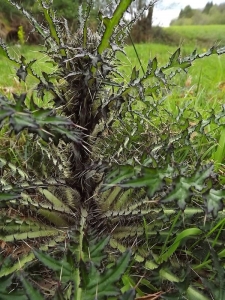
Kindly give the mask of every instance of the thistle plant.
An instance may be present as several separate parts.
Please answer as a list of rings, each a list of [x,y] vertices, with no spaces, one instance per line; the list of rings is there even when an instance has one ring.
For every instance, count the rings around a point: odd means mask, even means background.
[[[28,76],[34,77],[38,83],[31,93],[17,94],[11,99],[0,96],[1,128],[15,140],[23,137],[22,147],[18,150],[16,163],[9,159],[6,152],[0,161],[1,173],[1,191],[0,238],[3,251],[0,275],[4,283],[1,293],[8,296],[13,287],[13,295],[22,299],[40,299],[44,297],[51,299],[117,299],[131,299],[144,293],[132,277],[142,275],[140,286],[146,285],[149,294],[159,290],[165,299],[169,298],[171,288],[177,296],[184,295],[192,299],[209,299],[210,294],[196,284],[196,275],[202,264],[208,265],[210,254],[217,263],[213,250],[209,246],[202,259],[196,252],[208,243],[216,248],[220,260],[225,256],[221,249],[223,232],[223,201],[225,194],[213,164],[203,161],[197,150],[195,141],[192,137],[193,132],[212,140],[206,129],[208,125],[223,126],[224,110],[218,113],[210,111],[207,118],[187,107],[177,107],[174,115],[164,108],[165,90],[173,89],[173,78],[183,72],[187,72],[193,61],[213,54],[222,55],[225,50],[213,47],[203,54],[199,54],[195,51],[188,57],[182,57],[179,48],[171,57],[166,65],[159,68],[157,58],[150,60],[143,75],[134,67],[128,82],[123,82],[123,74],[119,73],[117,51],[123,51],[124,42],[135,19],[130,22],[124,21],[123,16],[132,1],[126,0],[117,3],[113,15],[108,18],[99,13],[99,26],[96,33],[87,26],[92,2],[84,9],[80,8],[80,28],[74,33],[70,32],[67,22],[56,17],[50,2],[39,0],[45,23],[40,23],[16,3],[8,1],[24,14],[44,40],[42,52],[54,68],[51,74],[43,71],[39,75],[35,70],[36,59],[29,61],[23,56],[16,58],[12,56],[7,45],[1,40],[1,55],[10,60],[17,68],[16,74],[21,82],[26,81]],[[179,266],[189,265],[192,270],[179,274]],[[20,154],[26,148],[27,161],[24,167]],[[51,106],[46,107],[42,104],[47,97]],[[39,275],[42,267],[46,275],[44,279]],[[45,287],[50,280],[53,286]]]

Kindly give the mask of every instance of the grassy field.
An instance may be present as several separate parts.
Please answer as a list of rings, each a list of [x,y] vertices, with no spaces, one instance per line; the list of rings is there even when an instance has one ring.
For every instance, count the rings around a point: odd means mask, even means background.
[[[37,82],[33,76],[28,75],[28,79],[26,83],[21,85],[18,81],[15,70],[17,69],[17,65],[11,62],[11,61],[0,56],[0,67],[1,71],[0,82],[0,90],[10,94],[10,93],[14,93],[20,91],[29,91]],[[47,63],[44,55],[39,52],[40,47],[34,46],[15,46],[10,47],[10,56],[18,59],[22,54],[28,61],[35,60],[37,61],[33,66],[34,71],[39,75],[44,71],[50,74],[53,70],[52,64]]]
[[[207,118],[208,113],[213,109],[217,112],[220,111],[225,101],[225,55],[214,55],[212,56],[203,58],[194,62],[187,73],[182,72],[174,78],[175,85],[167,92],[165,103],[165,108],[173,114],[175,113],[178,105],[180,107],[188,105],[192,107],[193,111],[197,111],[201,113],[203,117]],[[166,64],[169,58],[177,48],[172,46],[157,44],[144,44],[135,46],[142,65],[141,67],[138,59],[132,46],[126,47],[126,56],[119,57],[123,60],[123,64],[121,67],[121,71],[125,74],[125,78],[129,78],[133,67],[136,66],[142,74],[142,68],[146,70],[148,61],[156,57],[158,61],[158,66],[160,67]],[[209,143],[205,140],[199,139],[198,151],[200,151],[204,157],[213,158],[221,167],[221,163],[224,162],[224,156],[225,152],[222,143],[223,128],[208,126],[207,130],[214,136],[218,143]],[[181,47],[181,55],[185,57],[191,54],[194,50],[194,46],[187,46],[185,47]],[[198,53],[204,53],[207,49],[198,47]],[[212,151],[212,155],[207,156],[210,151]]]
[[[182,99],[193,98],[199,105],[204,104],[204,110],[207,106],[211,107],[219,103],[223,103],[225,92],[225,55],[219,56],[216,55],[204,58],[194,62],[192,67],[190,67],[188,73],[182,72],[175,80],[177,86],[173,89],[172,94],[181,97]],[[141,44],[135,46],[143,68],[146,71],[148,61],[156,57],[158,62],[158,67],[165,65],[168,61],[169,57],[176,51],[177,47],[160,44]],[[38,52],[39,48],[26,46],[19,48],[15,46],[11,48],[12,55],[17,56],[21,53],[23,55],[29,60],[37,59],[37,62],[33,65],[36,73],[41,75],[42,70],[50,74],[53,70],[52,65],[46,63],[45,55],[42,55]],[[0,66],[2,73],[0,79],[0,90],[3,90],[11,92],[16,92],[16,89],[19,87],[18,80],[15,75],[15,70],[16,66],[8,60],[4,59],[0,59]],[[124,73],[125,79],[128,79],[134,66],[142,72],[142,68],[132,45],[125,48],[126,55],[119,54],[119,58],[123,61],[120,70]],[[193,44],[188,46],[181,47],[181,56],[184,57],[190,55],[195,48]],[[29,76],[28,82],[24,89],[29,90],[36,82],[32,76]],[[198,52],[203,54],[206,50],[206,48],[198,47]]]
[[[177,85],[172,94],[179,96],[183,99],[192,98],[200,105],[204,104],[204,110],[207,106],[212,107],[212,104],[216,105],[224,102],[225,90],[225,56],[219,56],[216,55],[204,58],[194,62],[192,67],[190,67],[188,73],[183,72],[177,77],[175,81]],[[169,57],[174,53],[177,47],[158,44],[144,44],[140,45],[136,45],[137,52],[140,58],[144,70],[146,70],[148,61],[156,57],[158,61],[159,68],[168,62]],[[132,46],[130,46],[125,49],[127,56],[120,56],[124,63],[121,69],[122,69],[129,78],[133,67],[136,66],[142,73],[140,64],[138,59]],[[181,47],[181,55],[184,57],[190,55],[195,48],[192,46],[187,46],[185,47]],[[203,53],[207,50],[204,48],[198,48],[199,53]]]
[[[183,72],[179,74],[175,80],[176,86],[172,91],[173,98],[178,98],[185,101],[188,99],[194,101],[199,108],[203,107],[204,109],[214,107],[224,102],[225,90],[225,55],[219,56],[216,55],[204,58],[194,62],[192,67],[190,67],[188,73]],[[128,79],[134,66],[142,73],[142,66],[145,71],[146,70],[148,61],[156,57],[158,62],[158,67],[165,65],[168,61],[169,57],[176,51],[177,47],[160,44],[140,44],[135,46],[142,65],[141,66],[134,49],[132,45],[125,48],[126,55],[119,54],[119,58],[123,61],[120,69],[124,75],[125,79]],[[33,77],[29,75],[26,85],[20,85],[15,75],[15,70],[16,66],[8,60],[4,59],[0,59],[0,66],[2,73],[0,79],[0,90],[11,93],[16,92],[18,88],[27,91],[37,83]],[[37,61],[33,66],[36,73],[41,75],[42,70],[50,74],[53,70],[52,65],[47,63],[44,55],[43,55],[38,52],[39,48],[26,46],[19,48],[15,46],[11,48],[11,54],[18,57],[19,53],[25,56],[28,60],[37,59]],[[194,45],[190,46],[181,47],[181,56],[184,57],[190,55],[195,48]],[[202,53],[206,51],[206,48],[198,47],[198,52]]]
[[[163,29],[164,32],[172,38],[170,39],[175,41],[177,45],[183,44],[184,45],[204,45],[211,46],[214,44],[219,44],[221,47],[225,45],[225,34],[224,36],[225,29],[225,25],[207,25],[201,26],[194,25],[190,26],[171,26]]]
[[[204,115],[213,108],[217,111],[221,110],[221,105],[224,104],[225,90],[225,55],[220,56],[215,55],[201,59],[193,63],[189,69],[188,73],[182,72],[174,79],[175,86],[167,93],[165,102],[169,111],[174,112],[177,105],[184,105],[189,102],[196,111],[200,111]],[[158,62],[158,67],[165,65],[168,61],[169,57],[176,51],[177,47],[158,44],[141,44],[135,46],[141,62],[141,66],[133,46],[127,46],[125,49],[126,55],[119,53],[119,59],[122,61],[120,69],[124,76],[123,80],[128,81],[134,65],[142,73],[142,67],[146,71],[148,61],[156,57]],[[32,76],[28,75],[28,79],[26,83],[19,84],[15,74],[15,65],[4,59],[0,59],[0,66],[3,74],[0,78],[0,90],[8,95],[20,91],[26,92],[32,89],[37,82]],[[33,65],[36,73],[41,75],[42,70],[50,74],[53,70],[53,65],[47,64],[45,56],[39,53],[37,47],[30,47],[26,46],[21,48],[15,47],[11,47],[11,54],[16,56],[22,53],[28,60],[37,59],[37,62]],[[187,56],[191,54],[195,48],[194,45],[190,46],[181,47],[181,56]],[[214,134],[219,142],[221,134],[222,127],[218,133],[218,131]],[[207,50],[202,47],[198,47],[198,52],[202,53]],[[215,152],[218,146],[216,145],[206,145],[205,149],[208,147],[214,147]],[[219,162],[222,162],[220,156]],[[205,142],[199,141],[200,144]],[[49,102],[47,98],[46,103]]]

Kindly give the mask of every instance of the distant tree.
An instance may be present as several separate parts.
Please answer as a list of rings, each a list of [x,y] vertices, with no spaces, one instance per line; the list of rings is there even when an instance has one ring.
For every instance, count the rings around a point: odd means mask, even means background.
[[[178,18],[171,21],[170,25],[178,25],[176,26],[185,25],[202,25],[221,24],[225,24],[225,3],[223,3],[219,5],[215,4],[213,5],[213,1],[209,1],[202,10],[200,9],[192,9],[189,5],[185,7],[185,8],[181,10]]]
[[[151,33],[153,17],[154,5],[157,1],[152,1],[152,4],[146,12],[138,21],[133,28],[131,32],[131,34],[135,42],[139,43],[141,42],[145,42],[149,40]],[[132,3],[131,7],[131,11],[132,17],[133,17],[143,9],[149,2],[148,0],[137,0]]]
[[[179,16],[179,18],[192,18],[194,14],[193,10],[190,5],[187,5],[183,10],[181,9]]]
[[[205,6],[202,12],[206,14],[209,14],[209,12],[212,6],[213,6],[213,2],[211,1],[212,2],[208,2]]]
[[[219,6],[220,13],[221,12],[223,12],[224,14],[225,10],[225,3],[221,3]]]
[[[225,24],[225,16],[224,12],[220,9],[220,6],[215,5],[211,7],[209,13],[209,24]]]
[[[197,10],[194,14],[192,18],[190,20],[192,21],[192,25],[207,25],[209,22],[209,18],[210,18],[208,14],[204,14],[199,10]]]

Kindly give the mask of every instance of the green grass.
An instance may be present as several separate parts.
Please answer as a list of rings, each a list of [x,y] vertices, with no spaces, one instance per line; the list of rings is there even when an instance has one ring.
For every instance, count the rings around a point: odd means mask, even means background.
[[[26,82],[20,82],[16,75],[16,71],[18,68],[17,64],[13,63],[8,59],[3,58],[2,60],[0,56],[0,67],[1,71],[0,82],[0,91],[11,99],[13,94],[26,93],[30,94],[35,87],[39,82],[35,77],[30,74],[29,73],[27,77]],[[43,49],[39,46],[26,46],[28,45],[20,46],[10,46],[10,56],[15,58],[19,60],[22,54],[28,62],[33,60],[37,60],[32,66],[32,68],[36,74],[43,78],[42,72],[48,73],[48,74],[52,73],[55,69],[54,65],[49,60],[46,55],[39,51]],[[44,101],[40,103],[40,98],[35,99],[35,103],[38,105],[48,107],[51,103],[51,98],[49,98],[49,95],[46,95]]]
[[[190,45],[206,45],[208,46],[219,43],[221,47],[225,45],[225,34],[224,36],[225,29],[225,25],[206,25],[202,26],[194,25],[191,26],[172,26],[165,28],[163,28],[163,31],[168,35],[175,41],[177,46],[181,44],[185,45],[189,44]]]
[[[189,70],[188,74],[182,72],[176,80],[177,87],[173,90],[173,93],[182,99],[194,98],[197,107],[211,107],[223,103],[225,92],[225,68],[223,67],[225,63],[225,56],[213,56],[204,58],[193,63],[193,65]],[[141,44],[136,46],[137,51],[144,69],[146,71],[148,61],[156,57],[159,63],[159,67],[166,63],[170,57],[178,47],[159,44]],[[11,47],[11,51],[16,57],[20,53],[25,56],[29,60],[36,58],[38,62],[33,65],[36,72],[41,75],[42,70],[50,74],[53,70],[53,66],[47,63],[44,55],[39,52],[40,48],[32,46],[33,47],[24,46],[20,48],[16,47]],[[8,60],[4,59],[0,59],[1,76],[0,77],[0,89],[13,88],[15,93],[18,85],[19,87],[18,80],[15,75],[15,66]],[[141,71],[141,67],[134,50],[132,46],[125,47],[126,55],[119,54],[119,58],[123,61],[122,65],[120,69],[125,75],[125,79],[130,77],[130,75],[134,66]],[[191,53],[194,49],[194,45],[190,46],[181,47],[181,55],[185,56]],[[26,88],[29,89],[36,83],[35,79],[30,76]],[[202,53],[202,52],[206,51],[206,48],[200,48],[199,46],[198,51]]]
[[[25,83],[21,85],[18,80],[17,76],[15,74],[16,65],[9,60],[4,58],[0,59],[0,67],[1,71],[0,82],[0,91],[4,92],[10,96],[10,94],[19,92],[27,92],[33,88],[38,82],[33,76],[29,75],[27,80],[25,85]],[[50,74],[53,70],[52,64],[46,62],[46,56],[40,53],[40,47],[34,46],[23,46],[10,46],[10,55],[15,58],[19,59],[21,54],[29,61],[35,59],[38,61],[32,66],[35,72],[40,76],[43,71]]]
[[[220,56],[215,55],[203,58],[194,62],[192,67],[190,67],[188,73],[182,72],[177,76],[175,81],[176,85],[167,95],[165,103],[165,107],[174,115],[177,111],[177,106],[182,106],[188,104],[193,110],[201,113],[204,118],[208,117],[210,111],[213,109],[217,112],[221,111],[225,96],[225,68],[223,67],[225,64],[225,56]],[[224,160],[225,147],[223,134],[224,134],[223,126],[209,125],[206,130],[214,136],[217,143],[208,142],[204,137],[199,139],[197,149],[205,159],[212,159],[217,163],[219,167],[223,166]],[[142,44],[140,45],[136,45],[136,49],[144,69],[145,71],[149,60],[156,57],[161,66],[168,62],[168,58],[173,54],[177,47],[158,44]],[[133,67],[136,66],[142,74],[142,69],[138,59],[132,46],[129,46],[125,49],[127,56],[120,56],[124,63],[121,67],[121,70],[125,75],[126,80],[128,81]],[[190,46],[181,47],[182,56],[186,56],[192,53],[194,49],[194,45]],[[197,52],[202,53],[206,51],[206,48],[199,47]],[[190,122],[192,122],[192,116],[190,116]]]
[[[184,72],[179,75],[176,80],[177,87],[173,90],[173,94],[176,95],[182,99],[194,99],[197,108],[198,107],[211,108],[219,104],[223,103],[225,94],[225,68],[223,67],[225,63],[225,56],[220,56],[214,55],[214,56],[203,58],[193,63],[193,66],[189,68],[188,75]],[[146,71],[148,61],[156,56],[159,63],[159,67],[166,63],[169,57],[173,54],[177,47],[158,44],[141,44],[136,46],[137,51],[144,69]],[[136,66],[142,73],[140,64],[132,46],[129,46],[125,48],[126,56],[120,54],[120,57],[123,61],[123,65],[121,69],[129,79],[133,67]],[[192,53],[194,46],[188,46],[184,47],[181,47],[181,55],[186,56]],[[207,49],[198,47],[198,52],[203,53]]]
[[[213,107],[215,108],[219,106],[224,102],[225,90],[225,68],[223,67],[225,64],[225,56],[217,56],[213,56],[201,59],[193,63],[187,74],[183,72],[177,77],[176,82],[177,86],[172,90],[173,100],[170,101],[194,101],[196,109],[209,109]],[[163,65],[167,62],[169,57],[170,57],[178,47],[159,44],[141,44],[136,46],[137,52],[140,58],[144,71],[147,67],[148,61],[156,57],[159,63],[159,67]],[[36,72],[41,75],[42,70],[50,74],[53,70],[53,66],[47,63],[44,55],[37,51],[41,48],[24,46],[20,48],[16,47],[11,47],[11,53],[17,57],[20,53],[25,56],[29,60],[36,58],[38,62],[33,65]],[[16,92],[17,88],[21,88],[15,75],[15,65],[5,59],[0,59],[1,76],[0,77],[0,89],[3,89]],[[119,53],[119,57],[123,62],[120,69],[124,74],[125,80],[129,78],[134,66],[142,73],[141,67],[132,45],[125,48],[126,56]],[[181,47],[181,55],[185,56],[191,53],[194,49],[194,45],[190,46]],[[34,86],[37,82],[32,76],[28,76],[28,83],[23,87],[28,90]],[[201,53],[207,49],[199,47],[198,50]]]

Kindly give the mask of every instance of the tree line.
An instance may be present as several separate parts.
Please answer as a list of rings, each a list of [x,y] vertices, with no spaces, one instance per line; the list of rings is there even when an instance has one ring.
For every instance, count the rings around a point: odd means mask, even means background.
[[[189,5],[187,5],[183,10],[182,8],[180,12],[178,18],[171,21],[170,25],[202,25],[225,24],[225,3],[219,4],[213,4],[213,1],[211,1],[207,3],[203,9],[194,9]]]

